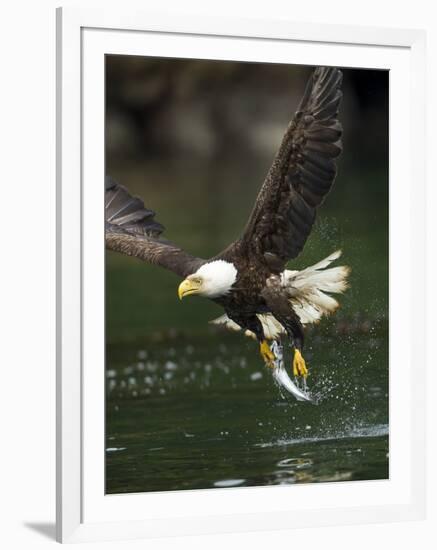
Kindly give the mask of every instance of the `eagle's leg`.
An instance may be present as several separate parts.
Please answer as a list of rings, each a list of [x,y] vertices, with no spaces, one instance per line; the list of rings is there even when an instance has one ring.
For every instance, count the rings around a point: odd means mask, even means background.
[[[305,378],[307,377],[308,371],[305,360],[303,357],[299,348],[295,347],[294,349],[293,366],[293,372],[294,376],[301,376]]]
[[[263,339],[260,343],[260,353],[268,367],[273,368],[275,365],[276,356],[275,355],[271,349],[269,344],[267,340]]]
[[[260,353],[267,366],[273,368],[275,364],[276,357],[274,353],[271,349],[267,339],[265,337],[262,325],[259,319],[256,315],[238,315],[233,312],[231,313],[227,312],[228,316],[244,330],[249,330],[255,334],[260,346]]]
[[[293,359],[292,364],[293,374],[296,378],[300,376],[306,378],[308,374],[308,370],[305,359],[302,354],[304,340],[303,333],[303,328],[298,318],[293,316],[291,316],[280,321],[283,325],[292,343],[293,353]]]
[[[275,279],[272,279],[267,287],[263,290],[262,294],[271,312],[276,319],[284,328],[292,343],[292,347],[294,351],[293,356],[292,368],[294,377],[302,376],[304,379],[308,374],[308,370],[304,357],[303,359],[302,351],[304,343],[304,336],[303,327],[298,316],[292,307],[287,296],[283,294],[282,289],[276,283]]]
[[[300,377],[306,378],[308,374],[308,369],[306,365],[306,362],[302,354],[304,339],[303,328],[297,315],[290,315],[285,318],[277,319],[284,327],[291,341],[293,350],[292,370],[295,377]]]

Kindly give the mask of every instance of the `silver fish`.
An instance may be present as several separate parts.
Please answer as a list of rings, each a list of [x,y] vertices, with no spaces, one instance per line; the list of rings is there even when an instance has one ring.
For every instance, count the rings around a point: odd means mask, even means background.
[[[283,351],[282,347],[278,342],[274,341],[271,346],[271,350],[275,356],[274,366],[272,372],[274,378],[278,385],[286,390],[296,398],[296,400],[314,403],[316,402],[308,390],[306,385],[306,381],[304,379],[302,388],[291,380],[284,365],[283,356]]]

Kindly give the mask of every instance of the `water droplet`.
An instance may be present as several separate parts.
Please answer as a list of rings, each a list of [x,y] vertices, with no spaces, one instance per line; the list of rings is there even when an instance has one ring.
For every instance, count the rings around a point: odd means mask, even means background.
[[[176,370],[178,366],[177,365],[175,362],[171,361],[166,361],[165,365],[165,369],[171,371],[172,371]]]

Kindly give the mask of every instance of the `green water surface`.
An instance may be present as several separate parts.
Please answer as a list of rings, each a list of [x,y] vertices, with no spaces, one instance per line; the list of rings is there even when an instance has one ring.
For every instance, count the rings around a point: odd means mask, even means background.
[[[207,321],[222,314],[217,306],[203,299],[189,298],[180,303],[177,296],[178,277],[161,269],[114,253],[107,253],[106,294],[106,492],[116,493],[353,480],[386,479],[389,474],[388,443],[388,206],[387,173],[383,170],[358,173],[344,165],[301,256],[289,265],[297,268],[312,264],[339,248],[343,248],[342,262],[352,267],[350,290],[341,298],[341,310],[307,332],[305,354],[310,370],[309,387],[318,398],[318,405],[298,402],[282,393],[263,364],[254,341],[210,327]],[[159,213],[156,217],[167,227],[166,236],[202,258],[216,253],[240,234],[270,160],[234,164],[197,163],[190,167],[183,161],[111,167],[111,172]]]

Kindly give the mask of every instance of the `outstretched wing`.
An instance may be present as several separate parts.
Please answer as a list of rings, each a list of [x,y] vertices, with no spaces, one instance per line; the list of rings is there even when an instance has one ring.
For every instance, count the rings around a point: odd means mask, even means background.
[[[318,67],[314,71],[309,81],[302,101],[284,136],[279,150],[258,195],[256,202],[242,237],[224,252],[224,256],[231,255],[245,251],[268,263],[271,270],[282,271],[286,262],[300,253],[311,231],[316,215],[316,210],[332,187],[336,174],[336,159],[342,151],[341,139],[342,128],[338,118],[338,111],[342,95],[341,89],[342,73],[337,68]]]
[[[105,184],[105,221],[106,243],[107,248],[166,268],[183,277],[195,272],[206,261],[190,255],[172,243],[161,238],[164,227],[154,219],[155,213],[145,207],[143,201],[137,197],[132,197],[124,186],[107,177]]]

